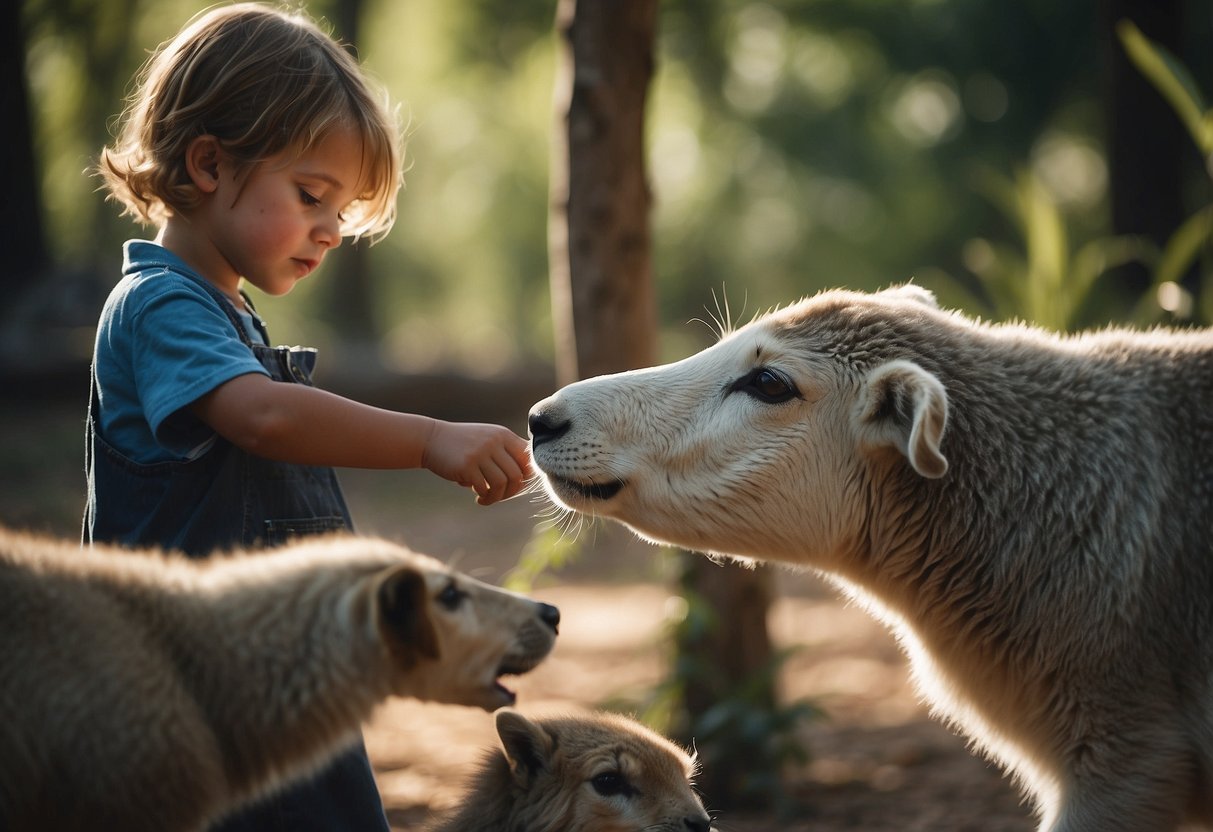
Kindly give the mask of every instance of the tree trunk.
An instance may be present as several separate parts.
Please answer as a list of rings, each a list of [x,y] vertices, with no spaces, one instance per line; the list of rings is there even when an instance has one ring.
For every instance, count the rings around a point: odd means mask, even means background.
[[[649,227],[651,196],[647,182],[643,138],[646,94],[653,70],[657,0],[560,0],[556,23],[563,45],[556,92],[557,127],[553,143],[549,244],[558,383],[650,365],[655,361],[657,328]],[[675,666],[704,668],[712,683],[704,686],[682,674],[684,725],[693,727],[722,697],[742,687],[742,681],[767,668],[772,653],[766,622],[770,593],[767,571],[715,565],[698,555],[684,554],[683,591],[710,609],[708,617],[722,624],[680,638]],[[728,806],[730,785],[744,780],[738,771],[751,763],[743,756],[721,754],[704,781],[713,783],[713,806]],[[756,706],[774,708],[773,700]]]
[[[683,553],[681,583],[685,595],[699,598],[713,613],[713,621],[701,632],[686,632],[679,645],[680,657],[690,660],[691,666],[711,668],[711,672],[704,678],[697,678],[686,688],[683,700],[692,723],[746,679],[769,665],[774,655],[766,620],[772,593],[769,569],[765,567],[745,568],[732,563],[719,564],[695,553]],[[705,789],[719,805],[735,780],[725,773],[704,771],[705,775],[715,788]],[[770,710],[776,706],[773,690],[767,689],[753,705]]]
[[[653,69],[657,0],[559,0],[556,25],[562,41],[561,65],[558,72],[550,193],[549,253],[558,381],[563,385],[578,379],[653,364],[656,356],[656,308],[652,277],[649,214],[651,199],[646,173],[643,136],[646,96]]]
[[[6,152],[0,155],[6,192],[0,211],[0,231],[3,235],[3,247],[6,264],[0,271],[0,288],[9,306],[50,266],[43,225],[41,190],[33,148],[33,124],[29,104],[28,86],[25,70],[25,44],[21,2],[4,3],[0,25],[3,41],[0,45],[0,58],[3,62],[0,80],[0,112],[6,113],[8,140]]]
[[[334,253],[330,277],[324,282],[326,301],[323,305],[326,318],[346,347],[359,351],[371,350],[378,341],[378,325],[374,312],[374,287],[369,262],[369,244],[366,240],[353,243],[348,241]],[[356,49],[360,36],[360,25],[364,4],[363,0],[335,0],[332,15],[334,34],[343,43]]]

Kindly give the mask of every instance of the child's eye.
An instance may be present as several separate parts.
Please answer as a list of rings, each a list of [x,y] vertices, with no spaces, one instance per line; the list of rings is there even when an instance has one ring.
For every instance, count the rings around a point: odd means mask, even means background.
[[[301,188],[299,191],[301,199],[306,205],[312,206],[320,204],[320,199],[314,196],[306,190]]]

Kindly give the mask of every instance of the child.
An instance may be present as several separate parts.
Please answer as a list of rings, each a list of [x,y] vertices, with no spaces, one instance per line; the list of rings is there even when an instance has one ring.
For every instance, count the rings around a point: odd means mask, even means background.
[[[111,196],[139,221],[159,228],[154,242],[132,241],[125,245],[124,276],[105,304],[97,333],[87,447],[89,484],[84,540],[177,548],[196,556],[235,546],[275,545],[292,536],[350,527],[348,511],[331,466],[425,469],[473,490],[483,506],[518,494],[530,472],[526,441],[497,425],[454,423],[362,405],[310,386],[314,350],[270,346],[264,326],[240,286],[243,279],[270,295],[283,295],[316,268],[344,236],[381,236],[392,227],[400,170],[399,127],[349,54],[305,17],[252,2],[214,8],[196,18],[148,60],[116,142],[102,152],[98,169]],[[316,778],[222,824],[224,830],[388,830],[364,748],[359,744]]]

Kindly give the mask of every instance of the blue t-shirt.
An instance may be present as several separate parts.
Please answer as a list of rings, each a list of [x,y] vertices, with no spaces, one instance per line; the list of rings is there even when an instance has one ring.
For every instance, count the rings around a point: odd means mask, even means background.
[[[238,335],[226,314],[213,297],[197,282],[204,279],[168,250],[151,242],[132,240],[124,245],[123,277],[110,294],[104,306],[98,327],[94,357],[100,428],[108,443],[131,460],[144,464],[195,457],[213,442],[214,432],[184,408],[231,378],[250,373],[269,374]]]

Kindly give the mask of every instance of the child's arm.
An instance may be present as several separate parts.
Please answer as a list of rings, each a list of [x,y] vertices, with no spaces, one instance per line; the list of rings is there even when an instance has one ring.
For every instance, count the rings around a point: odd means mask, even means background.
[[[256,372],[232,378],[189,405],[192,413],[233,444],[250,453],[267,458],[299,464],[367,468],[423,468],[475,491],[478,503],[486,505],[517,495],[531,473],[527,441],[503,426],[474,423],[456,423],[369,406],[313,387],[277,382]]]

